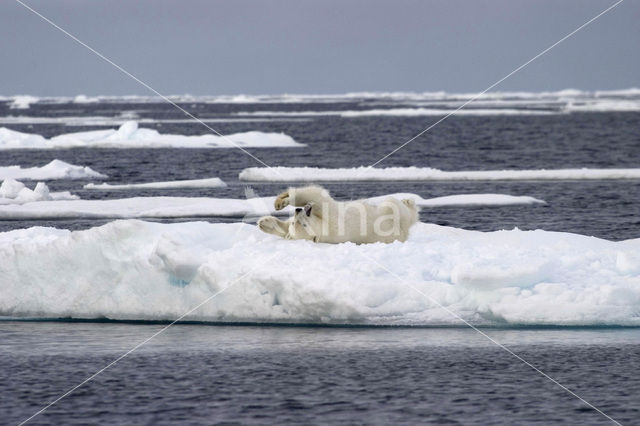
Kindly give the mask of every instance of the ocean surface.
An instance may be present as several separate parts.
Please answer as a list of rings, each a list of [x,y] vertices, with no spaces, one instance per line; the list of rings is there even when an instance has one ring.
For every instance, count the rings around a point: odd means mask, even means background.
[[[229,325],[194,323],[173,326],[32,420],[32,424],[139,424],[300,423],[605,424],[611,421],[467,326],[438,328]],[[639,168],[640,160],[640,93],[602,95],[574,93],[505,95],[481,100],[475,114],[453,115],[378,165],[432,167],[447,171],[474,170],[586,168]],[[214,98],[175,97],[180,105],[223,134],[251,131],[284,132],[306,147],[247,149],[269,166],[353,167],[372,164],[443,116],[432,111],[451,111],[464,96],[386,96],[372,94],[330,97]],[[497,207],[446,207],[422,209],[421,221],[482,232],[517,229],[571,232],[616,241],[640,238],[640,180],[561,180],[557,181],[335,182],[323,185],[338,199],[362,198],[397,192],[413,192],[425,198],[459,194],[490,193],[533,196],[547,203]],[[0,320],[0,424],[17,424],[154,333],[166,324],[114,322],[24,321]],[[640,418],[640,328],[505,327],[482,330],[622,424],[636,424]],[[58,150],[0,150],[0,165],[40,166],[57,159],[107,174],[112,184],[220,177],[229,185],[223,188],[158,190],[94,191],[81,189],[89,180],[48,180],[51,191],[70,191],[84,199],[96,199],[167,195],[244,198],[248,186],[259,196],[273,196],[291,184],[238,181],[241,170],[261,165],[238,149],[114,149],[78,148]],[[0,127],[50,137],[71,132],[115,128],[126,120],[137,120],[142,127],[179,135],[202,135],[209,131],[164,101],[135,98],[45,99],[21,105],[12,100],[0,101]],[[0,220],[0,233],[39,225],[80,231],[112,221],[105,219]],[[236,222],[244,218],[197,217],[210,222]],[[372,109],[394,112],[369,116]],[[186,218],[153,220],[169,222],[193,220]]]

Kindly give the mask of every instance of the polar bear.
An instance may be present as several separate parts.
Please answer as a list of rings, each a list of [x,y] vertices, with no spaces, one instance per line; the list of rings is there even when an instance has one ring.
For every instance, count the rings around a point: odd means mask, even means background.
[[[380,204],[372,204],[364,200],[341,202],[334,200],[324,188],[317,186],[309,186],[300,188],[290,188],[277,196],[274,205],[276,210],[280,210],[289,205],[296,206],[294,215],[285,222],[273,216],[265,216],[258,220],[258,227],[264,232],[288,239],[304,239],[322,243],[334,243],[353,242],[358,244],[379,242],[390,243],[397,240],[403,242],[407,240],[410,227],[418,221],[418,209],[412,199],[399,200],[389,196]]]

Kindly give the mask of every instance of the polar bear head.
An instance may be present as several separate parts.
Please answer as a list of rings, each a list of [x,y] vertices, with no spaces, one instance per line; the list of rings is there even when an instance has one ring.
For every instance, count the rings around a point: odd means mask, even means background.
[[[315,241],[318,239],[318,230],[321,229],[321,219],[314,213],[314,203],[310,202],[303,207],[299,207],[295,209],[295,212],[289,226],[289,234],[296,239],[305,239]]]

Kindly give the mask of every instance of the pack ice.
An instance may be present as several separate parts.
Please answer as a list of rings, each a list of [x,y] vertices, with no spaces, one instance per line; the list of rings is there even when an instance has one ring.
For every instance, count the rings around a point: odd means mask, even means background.
[[[8,166],[0,166],[0,180],[8,179],[35,180],[72,179],[88,179],[92,178],[101,179],[107,178],[107,176],[95,171],[89,167],[73,165],[57,159],[41,167],[28,167],[24,168],[18,165]]]
[[[241,181],[299,182],[342,181],[487,181],[518,180],[599,180],[636,179],[640,178],[640,168],[591,169],[585,168],[576,169],[536,170],[494,170],[472,171],[445,171],[428,167],[393,167],[383,168],[365,167],[343,168],[287,167],[280,166],[268,168],[254,167],[244,169],[238,176]]]
[[[0,206],[0,219],[41,219],[64,218],[166,218],[216,216],[232,217],[257,216],[272,214],[289,214],[291,207],[276,212],[273,207],[275,197],[258,197],[242,199],[203,197],[158,196],[160,197],[138,197],[96,200],[81,200],[76,198],[32,199],[23,203],[5,203],[14,205]],[[528,196],[516,196],[504,194],[464,194],[425,199],[416,194],[406,193],[398,193],[371,198],[367,201],[376,204],[391,196],[399,199],[412,198],[418,206],[427,208],[459,206],[496,206],[544,204],[544,201]],[[129,188],[129,185],[121,185],[120,187]]]
[[[83,231],[72,232],[50,228],[30,228],[0,234],[0,315],[7,317],[60,318],[99,318],[149,320],[173,320],[188,312],[184,319],[217,322],[324,323],[386,325],[462,325],[461,318],[474,324],[640,325],[640,239],[615,242],[569,233],[513,230],[483,233],[421,223],[414,226],[407,243],[356,245],[351,243],[332,245],[279,239],[259,232],[255,226],[246,224],[213,224],[198,222],[175,224],[148,223],[136,220],[124,220]]]
[[[0,205],[17,204],[19,205],[39,201],[68,200],[76,200],[80,198],[67,191],[61,192],[50,192],[46,184],[42,182],[38,182],[32,190],[28,188],[21,182],[11,179],[5,179],[0,185]]]
[[[258,147],[262,148],[275,147],[294,147],[305,146],[284,133],[268,133],[253,131],[222,136],[216,135],[210,133],[192,136],[171,134],[161,134],[157,131],[152,129],[139,128],[137,121],[127,121],[117,129],[98,130],[63,134],[47,139],[40,135],[19,132],[4,127],[0,128],[0,150],[19,149],[99,148],[217,148]]]

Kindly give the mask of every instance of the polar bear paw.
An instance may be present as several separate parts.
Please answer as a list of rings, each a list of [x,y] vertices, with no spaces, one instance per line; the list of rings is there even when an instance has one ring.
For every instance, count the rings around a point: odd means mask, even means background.
[[[266,232],[272,231],[276,229],[277,229],[276,217],[268,216],[268,217],[264,217],[259,219],[257,223],[258,227],[262,230]]]
[[[286,191],[277,196],[274,203],[274,206],[276,210],[281,210],[287,206],[289,205],[289,193],[290,192]]]

